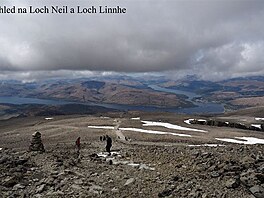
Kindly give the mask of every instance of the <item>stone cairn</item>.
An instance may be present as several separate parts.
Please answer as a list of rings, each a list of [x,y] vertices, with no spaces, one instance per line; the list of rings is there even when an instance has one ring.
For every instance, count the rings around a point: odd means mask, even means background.
[[[32,151],[40,151],[44,152],[45,151],[44,146],[41,139],[41,134],[40,132],[36,132],[32,134],[32,139],[30,147],[29,145],[29,150]]]

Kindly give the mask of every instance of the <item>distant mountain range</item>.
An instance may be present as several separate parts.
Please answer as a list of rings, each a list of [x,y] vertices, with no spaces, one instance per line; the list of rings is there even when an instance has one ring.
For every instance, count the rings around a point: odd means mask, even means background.
[[[195,77],[189,77],[179,80],[169,80],[163,77],[148,78],[125,76],[113,76],[109,77],[100,77],[85,79],[86,78],[78,79],[52,80],[30,83],[22,83],[18,81],[0,81],[0,96],[8,96],[25,97],[74,101],[86,103],[90,102],[99,103],[134,105],[166,107],[189,107],[193,106],[186,96],[154,90],[147,86],[154,84],[164,88],[193,92],[200,95],[200,100],[212,102],[222,103],[234,108],[256,106],[260,106],[264,105],[264,77],[260,76],[237,78],[215,82],[200,80]]]
[[[205,99],[209,101],[214,101],[220,103],[224,103],[232,106],[241,107],[260,106],[264,105],[264,76],[256,76],[252,77],[243,77],[220,81],[216,82],[206,81],[194,79],[186,79],[175,81],[168,81],[160,85],[167,88],[187,91],[191,91],[201,95]]]
[[[2,82],[0,86],[0,96],[12,96],[36,98],[66,100],[87,103],[85,102],[103,103],[116,104],[139,105],[149,106],[170,107],[170,106],[177,107],[183,107],[192,106],[192,104],[184,99],[184,97],[169,93],[161,92],[150,89],[146,85],[134,80],[109,80],[104,81],[86,80],[80,80],[65,81],[61,80],[48,82],[32,83],[26,83],[24,84],[16,82]]]

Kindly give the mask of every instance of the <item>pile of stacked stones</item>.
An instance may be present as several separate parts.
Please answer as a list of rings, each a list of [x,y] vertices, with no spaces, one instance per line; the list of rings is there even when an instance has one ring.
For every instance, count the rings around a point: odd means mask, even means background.
[[[32,151],[40,151],[44,152],[45,151],[44,146],[41,139],[41,133],[39,132],[34,132],[36,133],[32,134],[32,139],[30,147],[29,145],[29,150]]]

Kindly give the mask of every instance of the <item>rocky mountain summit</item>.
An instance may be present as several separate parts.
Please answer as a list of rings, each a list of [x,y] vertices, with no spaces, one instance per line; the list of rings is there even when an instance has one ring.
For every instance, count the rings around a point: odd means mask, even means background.
[[[192,147],[184,145],[174,146],[141,145],[127,144],[119,142],[114,142],[114,148],[110,157],[104,151],[104,145],[99,140],[83,144],[79,156],[77,153],[73,144],[57,144],[43,152],[35,151],[31,152],[12,149],[2,149],[0,152],[0,193],[1,197],[179,197],[202,198],[216,197],[227,198],[264,198],[264,152],[263,145],[230,145],[214,147],[202,146]]]
[[[125,114],[115,112],[110,114],[48,117],[16,118],[0,122],[1,129],[0,148],[0,197],[22,197],[26,198],[51,197],[122,197],[155,197],[220,198],[263,198],[264,178],[264,140],[262,131],[258,131],[228,126],[218,126],[223,124],[244,122],[261,127],[263,115],[258,118],[251,116],[223,116],[210,119],[216,122],[210,121],[211,125],[205,124],[191,124],[191,120],[202,122],[211,120],[206,117],[169,114],[170,113],[144,113],[132,112]],[[106,151],[106,141],[102,141],[102,137],[107,135],[112,138],[111,156]],[[80,137],[80,152],[75,145],[77,137]]]

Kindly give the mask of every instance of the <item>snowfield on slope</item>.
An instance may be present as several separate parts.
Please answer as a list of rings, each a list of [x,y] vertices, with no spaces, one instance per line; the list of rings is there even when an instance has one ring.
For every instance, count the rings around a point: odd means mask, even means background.
[[[143,124],[143,126],[159,126],[171,129],[180,130],[189,131],[202,132],[204,133],[208,131],[197,129],[192,128],[184,127],[178,125],[167,123],[160,122],[146,121],[141,121]]]
[[[257,138],[253,137],[234,137],[237,138],[235,139],[230,138],[214,138],[217,140],[231,143],[244,144],[250,145],[257,144],[264,144],[264,139]],[[241,139],[242,140],[237,140],[236,139]]]
[[[126,131],[131,131],[145,133],[153,134],[166,135],[173,135],[183,137],[192,137],[191,135],[183,134],[173,133],[169,132],[165,132],[152,130],[148,130],[137,128],[119,128],[119,130]]]
[[[116,128],[113,126],[88,126],[88,128],[101,129],[111,129],[112,130]]]

